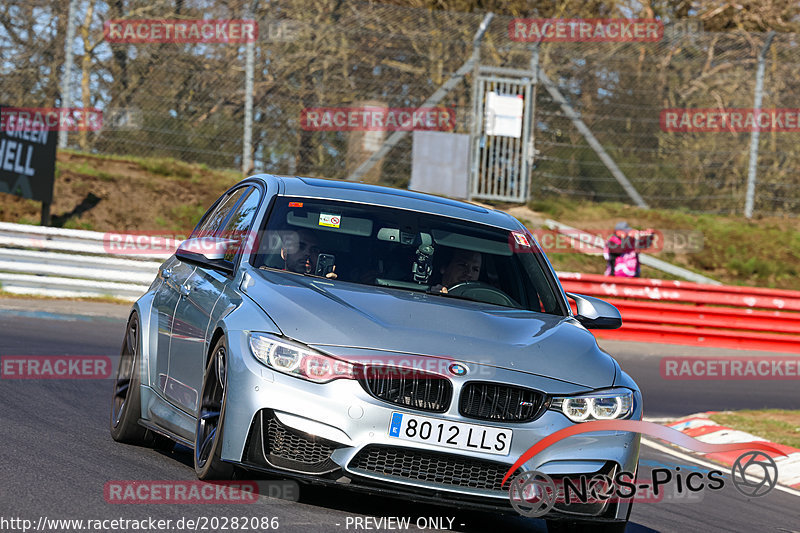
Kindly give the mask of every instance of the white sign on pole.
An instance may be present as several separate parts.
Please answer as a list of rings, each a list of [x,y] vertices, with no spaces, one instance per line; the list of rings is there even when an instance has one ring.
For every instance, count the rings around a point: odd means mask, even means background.
[[[485,121],[486,125],[486,135],[501,136],[520,138],[522,133],[523,99],[522,95],[501,95],[493,91],[488,93],[486,103]]]
[[[373,153],[380,149],[380,148],[385,136],[385,132],[381,130],[371,130],[364,132],[362,143],[362,150]]]
[[[464,199],[468,197],[469,163],[469,135],[434,131],[414,131],[412,149],[412,169],[409,190],[442,195],[454,198]]]

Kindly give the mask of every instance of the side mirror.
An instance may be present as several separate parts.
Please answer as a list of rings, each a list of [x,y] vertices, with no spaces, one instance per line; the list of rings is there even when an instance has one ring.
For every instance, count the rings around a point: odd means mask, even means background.
[[[203,266],[227,273],[233,273],[233,268],[230,262],[224,260],[225,255],[229,252],[230,247],[237,244],[238,241],[232,239],[213,237],[201,237],[199,238],[191,238],[182,242],[176,251],[176,257],[186,262]]]
[[[577,312],[574,317],[588,329],[619,329],[622,325],[622,319],[619,310],[611,304],[600,299],[588,296],[571,293],[566,293],[568,297],[574,300],[577,305]]]

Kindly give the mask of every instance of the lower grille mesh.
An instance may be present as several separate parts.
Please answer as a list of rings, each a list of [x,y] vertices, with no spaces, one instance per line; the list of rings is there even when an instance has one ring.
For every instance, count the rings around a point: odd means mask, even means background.
[[[310,465],[322,462],[329,458],[334,449],[327,441],[294,432],[284,426],[273,417],[265,417],[264,426],[266,437],[266,451],[270,456],[279,457]]]
[[[450,454],[383,446],[372,445],[364,448],[354,457],[349,466],[355,471],[361,470],[367,472],[411,480],[421,481],[454,487],[481,489],[495,491],[507,491],[501,484],[509,465],[495,462],[456,456]]]
[[[342,445],[283,425],[269,408],[259,411],[251,427],[243,456],[246,462],[260,467],[286,469],[292,471],[317,475],[339,470],[340,466],[331,459],[332,453]]]

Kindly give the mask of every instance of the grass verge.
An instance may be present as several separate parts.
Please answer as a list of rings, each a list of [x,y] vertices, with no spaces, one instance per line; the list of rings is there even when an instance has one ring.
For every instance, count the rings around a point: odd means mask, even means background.
[[[22,294],[4,291],[0,285],[0,299],[33,300],[51,300],[78,301],[98,303],[106,303],[122,305],[130,307],[133,303],[132,301],[108,296],[84,297],[58,297],[36,294]]]
[[[658,230],[689,230],[702,232],[702,248],[699,252],[685,253],[660,252],[652,255],[663,260],[728,284],[791,289],[800,289],[800,218],[780,217],[761,217],[748,220],[742,216],[687,213],[680,210],[642,209],[614,202],[597,203],[554,198],[530,202],[529,207],[542,215],[580,229],[610,231],[618,221],[625,220],[633,227],[641,229],[650,228]],[[553,265],[560,270],[575,270],[583,266],[586,272],[602,273],[605,264],[602,258],[582,259],[566,257],[573,254],[559,254],[565,257],[556,257]],[[642,277],[650,275],[643,269]],[[663,274],[655,277],[667,279]]]
[[[733,429],[744,431],[776,443],[785,445],[800,449],[800,410],[765,409],[767,410],[746,410],[731,412],[722,412],[709,415],[710,419],[720,424]]]

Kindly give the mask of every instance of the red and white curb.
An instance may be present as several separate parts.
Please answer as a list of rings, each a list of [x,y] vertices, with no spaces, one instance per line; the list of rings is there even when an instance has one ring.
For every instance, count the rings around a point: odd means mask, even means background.
[[[749,442],[756,441],[767,442],[766,439],[741,431],[735,430],[716,423],[708,417],[715,412],[708,412],[695,414],[678,420],[662,423],[668,427],[679,430],[685,434],[703,442],[715,444]],[[775,443],[768,443],[784,452],[787,456],[772,456],[778,468],[778,483],[800,490],[800,449]],[[742,451],[731,451],[733,452],[713,453],[705,454],[705,458],[730,466],[741,455]]]

